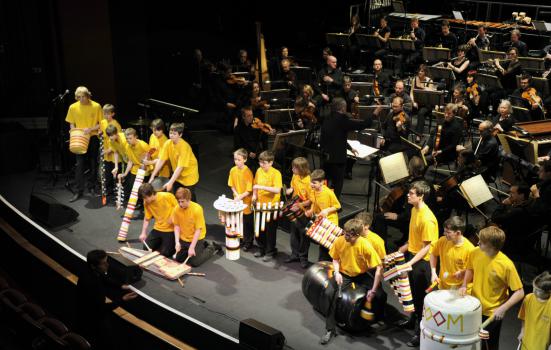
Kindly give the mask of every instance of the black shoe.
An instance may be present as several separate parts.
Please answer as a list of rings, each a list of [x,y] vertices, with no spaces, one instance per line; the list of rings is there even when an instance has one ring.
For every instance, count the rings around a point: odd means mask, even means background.
[[[345,176],[345,180],[346,179],[352,180],[352,174],[351,172],[347,172]]]
[[[288,263],[297,262],[299,261],[299,258],[297,257],[289,256],[288,258],[284,260],[284,263]]]
[[[420,344],[420,337],[417,335],[414,336],[405,344],[409,347],[418,347]]]
[[[275,255],[270,254],[266,254],[262,259],[263,262],[268,262],[272,260],[274,256]]]
[[[254,257],[259,258],[265,256],[265,252],[260,250],[254,253]]]
[[[411,316],[410,318],[399,321],[395,324],[397,326],[402,328],[407,329],[413,330],[415,327],[415,322],[413,318]]]
[[[78,192],[73,195],[73,196],[69,201],[70,203],[74,202],[82,197],[82,192]]]
[[[332,338],[336,336],[336,332],[333,330],[329,331],[327,331],[326,334],[323,335],[320,340],[320,344],[324,345],[328,344],[331,340]]]
[[[301,267],[305,269],[309,267],[310,265],[309,261],[305,260],[304,260],[300,262]]]
[[[247,252],[251,250],[252,249],[252,245],[253,244],[248,243],[244,244],[242,248],[243,250],[243,251]]]

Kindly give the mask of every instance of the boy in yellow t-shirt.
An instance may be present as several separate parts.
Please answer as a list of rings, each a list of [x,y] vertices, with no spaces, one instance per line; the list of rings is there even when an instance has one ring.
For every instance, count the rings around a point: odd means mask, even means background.
[[[480,300],[482,307],[482,322],[493,315],[494,319],[485,329],[492,334],[487,342],[489,350],[497,350],[499,346],[499,338],[502,320],[507,310],[523,299],[524,295],[523,285],[513,262],[504,254],[500,251],[505,241],[505,232],[496,226],[489,226],[479,231],[479,246],[470,253],[467,263],[467,268],[462,286],[459,290],[460,295],[465,295],[468,283],[473,282],[471,294]],[[514,293],[509,297],[509,289]]]
[[[458,289],[462,284],[467,264],[468,257],[471,251],[475,248],[471,242],[462,235],[465,229],[465,223],[463,219],[457,216],[453,216],[446,220],[443,225],[445,236],[438,239],[432,246],[432,251],[430,256],[431,276],[431,282],[438,282],[439,289]],[[440,259],[440,270],[437,275],[436,268],[439,257]]]
[[[377,320],[381,320],[384,315],[384,309],[386,302],[386,295],[381,286],[382,274],[382,264],[380,258],[366,238],[362,236],[364,228],[363,222],[357,219],[353,219],[346,222],[344,226],[344,235],[339,236],[335,241],[330,250],[330,255],[332,259],[334,271],[334,278],[330,278],[330,284],[332,289],[333,295],[326,319],[326,334],[321,338],[320,343],[326,345],[336,333],[336,324],[335,315],[337,300],[339,296],[340,292],[345,292],[352,284],[361,285],[366,288],[366,300],[371,302],[373,311]],[[374,278],[369,272],[374,270]]]
[[[149,147],[156,150],[151,156],[151,160],[147,161],[146,160],[146,164],[155,166],[158,160],[161,149],[164,144],[168,139],[166,135],[164,134],[165,130],[165,125],[162,119],[158,118],[153,120],[150,126],[152,133],[149,140]],[[158,174],[159,177],[163,177],[168,179],[170,176],[170,167],[168,163],[165,163],[161,169]]]
[[[85,167],[85,163],[89,164],[90,171],[88,181],[88,188],[92,194],[95,194],[95,188],[97,184],[97,164],[99,144],[99,140],[97,137],[100,122],[102,118],[102,109],[100,105],[91,99],[91,93],[85,86],[79,86],[75,91],[75,98],[76,102],[70,105],[65,121],[70,124],[70,129],[78,128],[83,130],[85,134],[90,136],[88,148],[86,154],[75,154],[76,162],[75,177],[77,189],[70,201],[73,202],[79,199],[83,195],[85,184],[84,173]]]
[[[104,177],[106,193],[108,197],[112,197],[114,193],[114,179],[111,175],[114,168],[114,152],[110,144],[109,136],[107,135],[106,130],[109,125],[113,125],[115,128],[117,133],[121,132],[121,127],[119,123],[115,118],[115,107],[111,104],[105,104],[103,107],[103,119],[100,121],[101,139],[103,143],[103,153],[104,169],[99,171],[104,171],[103,175]]]
[[[252,172],[245,164],[249,155],[246,149],[240,148],[233,153],[235,166],[230,171],[228,179],[228,185],[231,189],[235,200],[242,200],[247,206],[243,212],[243,251],[249,251],[253,246],[254,237],[253,226],[253,215],[250,207],[253,190],[253,184],[254,180]]]
[[[176,192],[175,196],[179,206],[174,207],[171,218],[174,226],[174,232],[176,256],[175,260],[179,262],[183,262],[190,256],[187,264],[193,267],[197,267],[210,258],[213,253],[213,249],[207,249],[208,244],[205,239],[206,235],[206,226],[202,206],[195,202],[191,201],[191,193],[189,189],[183,188],[179,188]]]
[[[373,220],[371,213],[366,211],[358,213],[354,218],[363,222],[363,228],[362,237],[365,237],[369,241],[380,258],[382,262],[386,254],[385,243],[383,239],[379,235],[369,229]]]
[[[551,275],[547,270],[534,279],[533,284],[533,293],[529,294],[525,297],[519,312],[518,317],[522,322],[522,328],[518,338],[522,345],[520,350],[529,350],[536,349],[551,350],[551,304],[550,300],[551,292]]]
[[[171,177],[165,186],[166,190],[175,192],[178,188],[183,187],[188,188],[192,194],[192,200],[196,202],[195,190],[195,186],[199,180],[198,162],[193,152],[191,147],[182,137],[184,130],[184,123],[174,123],[170,125],[169,138],[163,145],[159,155],[159,158],[151,175],[149,183],[151,183],[161,170],[167,160],[170,161],[170,165],[173,172]]]
[[[408,203],[413,206],[411,212],[408,242],[398,249],[401,253],[405,254],[409,261],[407,263],[413,268],[409,273],[409,277],[415,311],[408,320],[399,324],[400,326],[408,328],[415,327],[415,335],[408,341],[407,345],[411,347],[418,346],[420,342],[420,323],[423,313],[424,298],[426,294],[425,290],[430,286],[431,282],[430,265],[429,263],[431,244],[437,241],[439,233],[437,219],[424,201],[430,192],[430,187],[423,181],[416,181],[410,187],[407,197]]]
[[[259,163],[260,167],[257,171],[254,180],[252,200],[253,204],[257,202],[261,204],[268,203],[272,203],[272,207],[280,201],[280,194],[282,186],[282,178],[281,174],[277,169],[273,168],[274,154],[270,151],[263,151],[259,156]],[[260,233],[257,242],[259,246],[259,250],[253,255],[256,257],[263,257],[262,260],[266,262],[271,260],[277,252],[276,244],[277,236],[277,220],[271,220],[265,223],[265,231]]]
[[[175,251],[175,244],[174,227],[171,218],[173,210],[178,204],[173,194],[168,192],[155,192],[151,184],[145,183],[139,187],[139,195],[143,200],[145,211],[145,215],[141,233],[139,237],[139,241],[146,242],[147,246],[144,245],[144,249],[150,248],[171,259]],[[152,217],[155,221],[154,226],[149,234],[146,232]]]
[[[310,176],[311,180],[310,185],[312,189],[310,200],[312,204],[309,210],[306,211],[306,216],[311,218],[315,214],[321,216],[326,217],[337,226],[339,223],[337,211],[341,208],[341,205],[333,191],[325,185],[325,172],[320,169],[315,169]],[[319,247],[319,252],[318,261],[331,261],[328,250],[320,244]]]
[[[311,191],[310,182],[311,182],[309,164],[307,160],[301,156],[292,160],[292,169],[293,175],[291,181],[291,187],[286,190],[286,195],[293,195],[293,197],[299,197],[299,201],[290,209],[296,212],[309,207],[311,203],[310,199],[311,195]],[[310,244],[310,239],[306,236],[305,227],[297,226],[296,221],[291,223],[290,228],[290,233],[291,255],[285,261],[285,263],[289,263],[299,261],[302,267],[306,269],[309,265],[308,258],[308,252]]]

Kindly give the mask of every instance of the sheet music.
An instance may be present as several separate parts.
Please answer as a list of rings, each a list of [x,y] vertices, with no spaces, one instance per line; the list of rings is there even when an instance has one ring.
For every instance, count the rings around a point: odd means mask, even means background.
[[[477,175],[462,182],[459,187],[464,196],[468,199],[469,204],[472,207],[476,207],[485,202],[489,200],[493,199],[493,196],[488,187],[488,186],[482,176],[483,175]]]
[[[359,153],[358,154],[357,156],[349,150],[347,150],[347,155],[356,158],[361,159],[365,159],[370,155],[375,153],[378,152],[378,149],[363,144],[356,140],[347,140],[348,144]]]
[[[401,152],[384,157],[380,159],[379,164],[381,171],[385,184],[393,183],[409,176],[409,171],[407,165],[405,153]]]

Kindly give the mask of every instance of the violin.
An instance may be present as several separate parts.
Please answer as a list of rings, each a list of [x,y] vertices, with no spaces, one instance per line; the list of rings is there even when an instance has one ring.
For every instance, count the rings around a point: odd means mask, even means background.
[[[264,100],[260,100],[260,98],[258,97],[254,97],[252,98],[251,99],[251,105],[253,108],[254,109],[267,109],[269,108],[269,104],[268,101]]]
[[[401,183],[400,185],[392,189],[383,200],[380,205],[380,212],[384,213],[393,211],[394,206],[399,200],[401,198],[406,194],[407,194],[408,188],[405,183]]]
[[[479,95],[478,85],[476,82],[466,88],[466,92],[471,100],[472,99],[473,99]]]
[[[401,123],[401,127],[404,131],[405,129],[405,123],[407,122],[407,118],[405,112],[403,111],[393,117],[393,120],[396,122],[400,121]]]
[[[252,125],[251,123],[252,128],[259,129],[263,132],[268,134],[272,134],[274,133],[274,129],[268,124],[267,123],[263,123],[260,119],[255,117],[253,120]]]
[[[354,101],[351,106],[351,114],[354,119],[359,119],[359,102]]]
[[[232,74],[231,74],[227,80],[226,81],[228,84],[233,85],[238,85],[243,86],[248,84],[250,82],[243,77],[238,77]]]
[[[378,83],[377,79],[374,79],[373,84],[373,92],[376,97],[379,97],[380,95],[379,83]]]
[[[537,104],[538,108],[540,108],[543,113],[545,114],[543,107],[541,101],[542,103],[541,97],[539,97],[536,93],[536,89],[532,87],[531,87],[526,90],[522,92],[521,96],[522,98],[527,100],[530,104],[530,105]]]

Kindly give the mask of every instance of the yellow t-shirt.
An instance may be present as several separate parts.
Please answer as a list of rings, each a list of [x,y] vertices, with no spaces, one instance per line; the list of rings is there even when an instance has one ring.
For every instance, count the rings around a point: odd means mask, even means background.
[[[331,248],[329,253],[332,258],[339,261],[340,271],[348,276],[353,277],[366,272],[370,269],[374,268],[381,264],[381,260],[369,242],[365,237],[358,237],[357,241],[352,246],[341,234],[335,241]]]
[[[414,255],[423,248],[423,243],[428,241],[432,243],[438,240],[438,224],[436,218],[428,206],[424,205],[421,209],[412,208],[409,228],[408,251]],[[429,251],[424,258],[427,262],[430,258],[430,248]]]
[[[312,206],[315,214],[319,214],[322,210],[331,207],[335,207],[337,210],[341,208],[341,205],[334,193],[334,192],[325,185],[323,185],[320,192],[313,190],[311,191],[312,197],[310,198],[312,202]],[[327,217],[330,221],[336,225],[338,225],[338,215],[336,211]]]
[[[264,186],[282,188],[282,178],[281,174],[276,168],[270,167],[267,172],[260,168],[257,170],[256,175],[254,179],[254,184],[256,184]],[[262,190],[257,190],[257,199],[258,203],[279,203],[280,199],[280,193],[273,193],[268,191]]]
[[[539,301],[532,292],[525,297],[519,312],[518,317],[519,319],[524,320],[524,335],[522,341],[522,350],[531,350],[538,349],[547,350],[551,343],[551,299],[544,301]]]
[[[250,192],[249,196],[243,198],[243,203],[247,205],[243,212],[246,216],[252,212],[250,207],[251,205],[253,181],[254,181],[252,171],[245,165],[243,169],[239,169],[236,165],[230,171],[228,179],[228,186],[234,188],[240,194],[246,192]]]
[[[161,149],[164,144],[168,139],[167,139],[166,135],[162,134],[160,138],[156,137],[155,134],[152,133],[150,137],[149,144],[150,148],[154,148],[155,152],[152,154],[151,159],[158,159]],[[170,169],[169,164],[170,163],[166,162],[165,163],[161,169],[158,174],[158,176],[168,178],[170,177]]]
[[[467,262],[467,269],[473,270],[473,280],[472,295],[478,298],[482,305],[482,314],[489,317],[492,315],[494,310],[508,300],[509,294],[509,289],[514,291],[524,288],[513,262],[504,254],[500,251],[495,257],[489,257],[477,246],[469,255]]]
[[[155,219],[154,229],[158,231],[165,232],[173,232],[173,225],[170,221],[174,207],[178,205],[177,201],[175,197],[172,193],[166,192],[157,192],[156,195],[156,199],[152,203],[148,204],[144,202],[145,216],[146,219],[151,220],[151,217]]]
[[[113,119],[109,121],[105,118],[100,121],[100,129],[102,133],[103,137],[103,144],[104,152],[110,149],[111,149],[110,140],[106,133],[106,129],[109,125],[113,125],[117,128],[117,133],[121,133],[121,127],[117,120]],[[113,152],[108,153],[110,154],[104,153],[104,161],[113,162],[114,160],[114,156]]]
[[[127,151],[126,151],[129,161],[132,161],[133,165],[130,171],[132,174],[136,175],[139,169],[142,165],[142,162],[150,148],[148,144],[142,140],[138,139],[136,144],[134,146],[127,142]],[[152,169],[152,166],[146,166],[146,175],[150,175],[149,174]]]
[[[125,134],[123,132],[119,132],[118,135],[118,140],[114,141],[110,141],[110,146],[113,150],[113,151],[118,153],[120,161],[125,162],[127,162],[128,158],[127,153],[127,143]]]
[[[383,260],[386,255],[385,243],[383,239],[378,235],[370,230],[369,230],[367,235],[365,236],[364,236],[370,243],[381,260]]]
[[[456,245],[445,237],[441,237],[437,241],[432,243],[432,254],[437,257],[440,257],[440,268],[439,275],[440,281],[439,289],[449,289],[452,287],[461,287],[463,280],[453,277],[453,274],[466,269],[468,257],[470,253],[475,247],[468,239],[463,238],[461,243]],[[447,271],[449,275],[445,280],[443,274]]]
[[[177,180],[180,183],[185,186],[194,186],[199,180],[199,173],[197,160],[189,144],[181,138],[176,145],[171,140],[167,140],[164,144],[159,155],[159,159],[164,160],[169,160],[173,171],[176,171],[177,167],[182,167],[182,170]]]
[[[74,124],[76,128],[80,128],[82,129],[96,127],[94,126],[98,125],[103,118],[103,111],[101,107],[97,102],[90,100],[90,104],[84,105],[78,101],[70,105],[65,121]],[[92,132],[91,135],[97,135],[97,132]]]
[[[188,208],[184,209],[177,205],[172,212],[172,220],[174,225],[180,227],[180,240],[187,242],[192,242],[195,231],[200,228],[201,232],[199,239],[200,240],[204,239],[206,235],[206,226],[202,206],[197,203],[190,201]]]
[[[312,190],[310,184],[311,180],[309,175],[302,177],[298,175],[293,174],[290,185],[293,189],[293,195],[299,196],[301,201],[306,201],[310,199]]]

